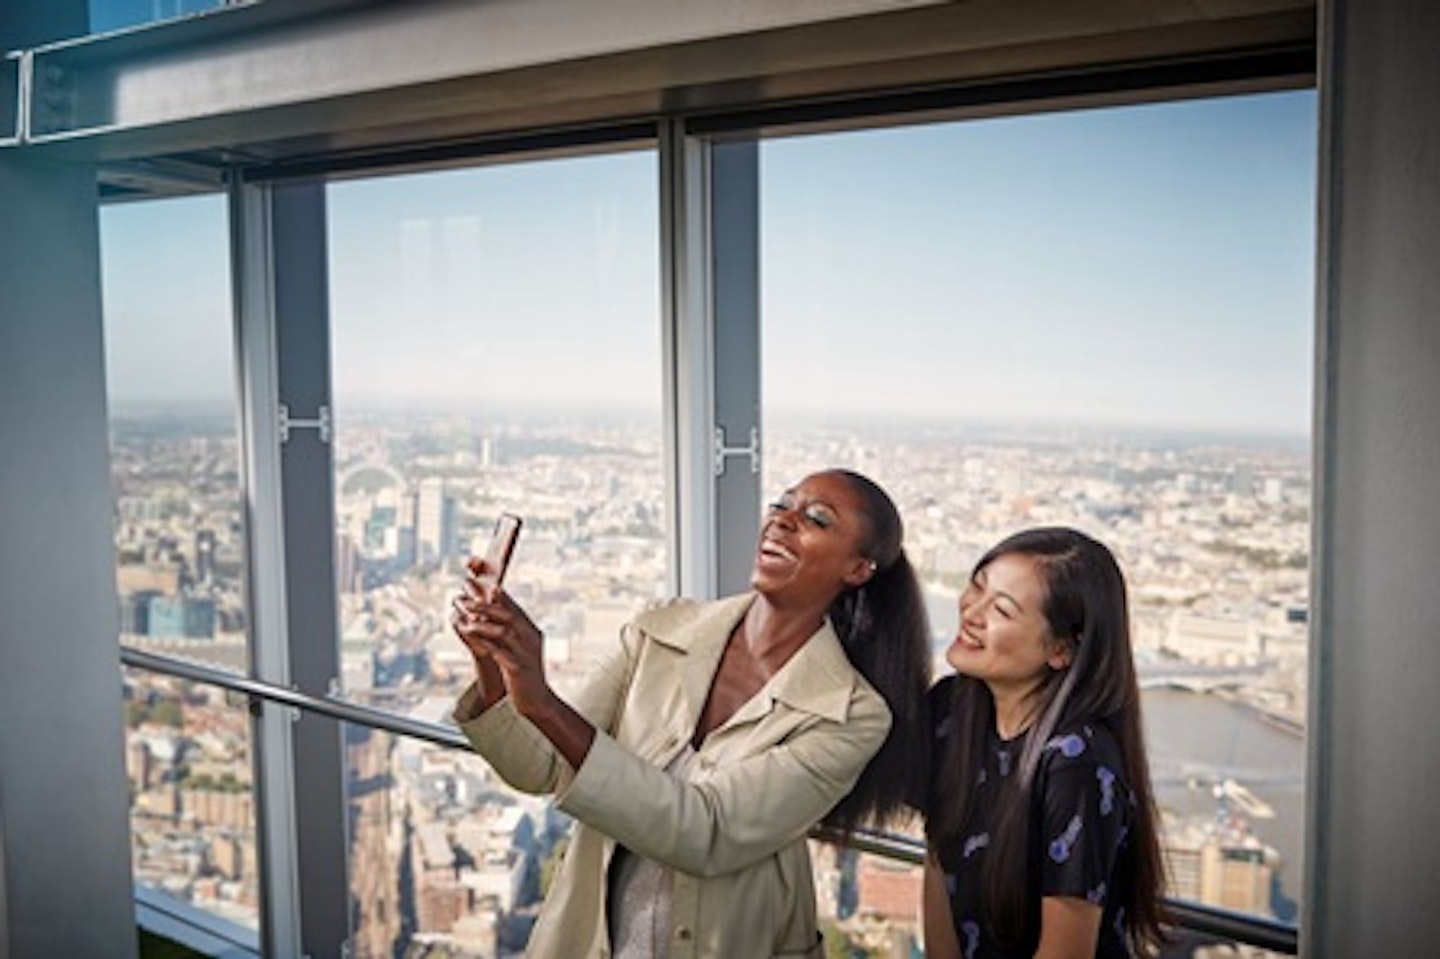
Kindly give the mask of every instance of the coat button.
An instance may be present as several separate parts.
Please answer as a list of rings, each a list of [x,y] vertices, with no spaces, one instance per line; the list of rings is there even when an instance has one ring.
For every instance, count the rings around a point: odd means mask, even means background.
[[[679,926],[676,931],[676,937],[682,941],[689,941],[692,937],[692,932],[688,926]]]

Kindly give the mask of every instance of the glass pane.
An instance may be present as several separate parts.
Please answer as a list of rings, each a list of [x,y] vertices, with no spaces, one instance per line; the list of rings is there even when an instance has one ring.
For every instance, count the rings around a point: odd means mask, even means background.
[[[923,884],[923,868],[917,864],[811,841],[812,866],[816,882],[817,904],[828,955],[902,958],[924,955],[920,912]]]
[[[123,678],[126,719],[125,769],[130,783],[133,868],[138,883],[199,907],[218,918],[217,932],[235,924],[253,933],[258,930],[259,876],[256,859],[256,818],[250,742],[250,716],[247,702],[220,689],[141,670],[127,669]],[[231,935],[226,938],[244,942],[247,937]]]
[[[130,646],[245,673],[248,659],[238,417],[229,276],[227,211],[223,197],[208,196],[104,207],[101,216],[103,295],[111,434],[121,641]]]
[[[347,764],[350,771],[347,798],[352,834],[350,880],[358,914],[351,953],[359,959],[519,956],[523,951],[551,873],[569,830],[569,821],[554,810],[548,798],[515,794],[475,754],[351,725],[346,736]]]
[[[1297,92],[773,140],[762,145],[762,388],[766,494],[818,467],[847,466],[869,474],[892,492],[906,519],[909,550],[928,588],[938,676],[957,621],[957,590],[984,549],[1020,527],[1063,523],[1089,531],[1116,550],[1130,581],[1148,739],[1176,895],[1286,921],[1297,921],[1300,902],[1310,475],[1315,95]]]
[[[121,642],[135,648],[244,673],[249,659],[243,576],[245,564],[225,198],[207,196],[104,207],[101,211],[102,267]],[[131,778],[136,880],[254,930],[257,924],[256,847],[248,711],[243,704],[228,706],[219,690],[131,670],[126,674],[127,768]]]
[[[336,184],[329,191],[338,578],[345,697],[355,701],[441,723],[472,674],[469,656],[448,628],[448,610],[466,555],[483,552],[498,514],[509,510],[525,519],[506,585],[545,630],[550,676],[562,694],[583,678],[626,618],[665,589],[668,559],[665,535],[656,163],[653,151],[639,151]],[[374,956],[414,947],[488,956],[475,937],[525,935],[538,887],[529,879],[511,889],[519,860],[473,844],[475,829],[508,830],[517,803],[541,823],[547,816],[490,781],[484,768],[451,751],[374,735],[351,742],[352,805],[391,824],[356,833],[350,858],[357,913],[357,941]],[[555,833],[543,829],[524,853],[527,871],[551,855]],[[440,883],[449,848],[469,879]],[[359,801],[355,782],[373,784]]]

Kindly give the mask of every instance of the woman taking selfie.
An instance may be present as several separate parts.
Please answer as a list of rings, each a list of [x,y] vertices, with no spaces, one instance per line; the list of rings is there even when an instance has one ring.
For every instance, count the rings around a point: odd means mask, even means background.
[[[545,681],[541,635],[525,612],[502,590],[480,585],[486,564],[478,561],[455,604],[453,627],[476,661],[476,682],[461,698],[453,715],[474,746],[509,784],[529,793],[555,793],[558,807],[578,821],[531,938],[527,956],[560,959],[821,956],[807,834],[820,820],[846,831],[862,821],[882,822],[912,796],[927,740],[923,711],[929,672],[928,632],[919,586],[903,551],[901,521],[887,494],[860,475],[835,469],[809,476],[771,505],[763,520],[748,593],[712,602],[680,600],[643,612],[622,628],[618,647],[570,703],[560,698]]]
[[[945,659],[956,671],[931,690],[934,766],[928,801],[924,924],[928,959],[1094,959],[1148,954],[1161,940],[1162,867],[1141,724],[1139,691],[1132,658],[1126,584],[1109,549],[1077,530],[1043,527],[1011,536],[983,555],[960,599],[960,627]]]

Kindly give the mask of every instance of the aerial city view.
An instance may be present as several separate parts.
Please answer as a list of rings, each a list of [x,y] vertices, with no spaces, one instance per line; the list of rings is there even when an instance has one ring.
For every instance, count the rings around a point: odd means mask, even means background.
[[[754,187],[730,199],[755,211],[754,236],[731,240],[744,316],[705,319],[666,301],[662,152],[654,146],[341,179],[325,184],[325,260],[311,279],[326,292],[326,355],[295,360],[333,406],[334,563],[302,581],[335,600],[335,635],[283,637],[285,643],[333,643],[340,667],[331,696],[452,731],[450,713],[474,668],[447,621],[465,557],[483,550],[500,512],[525,517],[507,585],[544,630],[548,673],[561,693],[581,685],[632,614],[671,590],[677,522],[667,481],[665,429],[713,403],[759,411],[755,476],[763,503],[815,469],[852,467],[885,486],[905,517],[907,550],[926,588],[937,679],[957,627],[957,597],[982,551],[1024,526],[1073,525],[1110,545],[1127,575],[1147,741],[1173,898],[1293,924],[1301,917],[1311,519],[1316,133],[1314,91],[1271,93],[758,138]],[[259,347],[235,324],[228,206],[220,194],[106,207],[101,218],[121,642],[128,647],[245,674],[252,659],[237,401]],[[473,753],[348,722],[343,728],[352,957],[508,957],[522,951],[569,828],[549,799],[513,795]],[[135,877],[141,884],[253,929],[261,911],[251,702],[214,685],[125,669]],[[918,956],[921,871],[907,860],[814,842],[811,847],[830,955]],[[724,517],[724,543],[741,543],[754,517]]]
[[[919,420],[830,425],[780,419],[764,423],[762,497],[826,465],[859,469],[888,487],[907,520],[907,548],[929,592],[937,678],[956,626],[958,589],[983,550],[1016,528],[1045,524],[1075,525],[1112,545],[1128,576],[1149,749],[1162,814],[1171,896],[1291,922],[1299,917],[1311,460],[1305,438],[1026,428]],[[560,689],[574,688],[638,606],[666,594],[668,554],[659,418],[514,414],[499,421],[465,413],[358,412],[338,419],[335,436],[335,571],[343,697],[357,703],[442,725],[471,675],[468,655],[447,628],[447,611],[464,556],[483,549],[496,515],[509,510],[526,518],[508,583],[545,631],[549,671]],[[568,825],[547,799],[515,795],[465,752],[347,724],[352,955],[491,957],[520,953]],[[157,413],[114,418],[113,448],[122,643],[243,673],[248,654],[237,443],[232,417]],[[256,925],[259,896],[247,703],[212,687],[133,669],[125,671],[135,870],[139,881],[244,925]],[[812,842],[822,913],[837,955],[909,956],[917,953],[920,871],[913,865]]]

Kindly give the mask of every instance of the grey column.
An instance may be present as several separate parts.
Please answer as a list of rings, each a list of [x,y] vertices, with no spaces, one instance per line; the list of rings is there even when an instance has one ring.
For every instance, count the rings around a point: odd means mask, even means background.
[[[16,959],[58,956],[135,956],[137,940],[131,874],[112,520],[95,175],[88,164],[48,162],[26,148],[0,149],[0,731],[0,826],[5,914],[0,919],[0,953]],[[85,31],[85,3],[20,4],[0,17],[0,52]]]
[[[329,417],[328,269],[326,255],[326,209],[323,183],[303,183],[279,186],[238,186],[232,193],[240,363],[245,412],[247,498],[254,671],[259,678],[320,698],[331,693],[340,670],[333,551],[334,509]],[[264,880],[264,939],[267,956],[341,956],[348,938],[348,884],[342,741],[338,723],[326,717],[266,703],[255,723],[260,789],[259,829]]]
[[[660,156],[665,319],[664,338],[672,552],[676,559],[671,585],[684,595],[706,598],[746,589],[755,548],[759,514],[759,254],[758,145],[752,137],[721,141],[685,134],[683,120],[673,120],[662,128]]]
[[[1313,582],[1315,621],[1311,697],[1307,891],[1300,947],[1311,957],[1428,956],[1440,947],[1440,761],[1435,728],[1440,716],[1440,621],[1435,600],[1440,571],[1440,65],[1440,7],[1431,0],[1334,0],[1321,4],[1321,135],[1316,537]]]
[[[332,448],[324,421],[330,407],[328,278],[325,191],[321,182],[273,188],[273,225],[276,337],[280,398],[292,419],[314,424],[292,430],[282,444],[282,469],[289,677],[294,688],[316,697],[331,694],[339,677],[339,634],[333,550],[335,531]],[[296,843],[303,949],[306,956],[337,955],[348,938],[348,882],[342,733],[337,721],[307,711],[296,722],[293,735]]]
[[[759,146],[754,139],[716,142],[712,147],[711,201],[714,315],[714,420],[726,447],[737,451],[723,457],[723,471],[715,480],[718,587],[722,596],[747,588],[756,545],[759,518],[760,382],[759,250]]]

